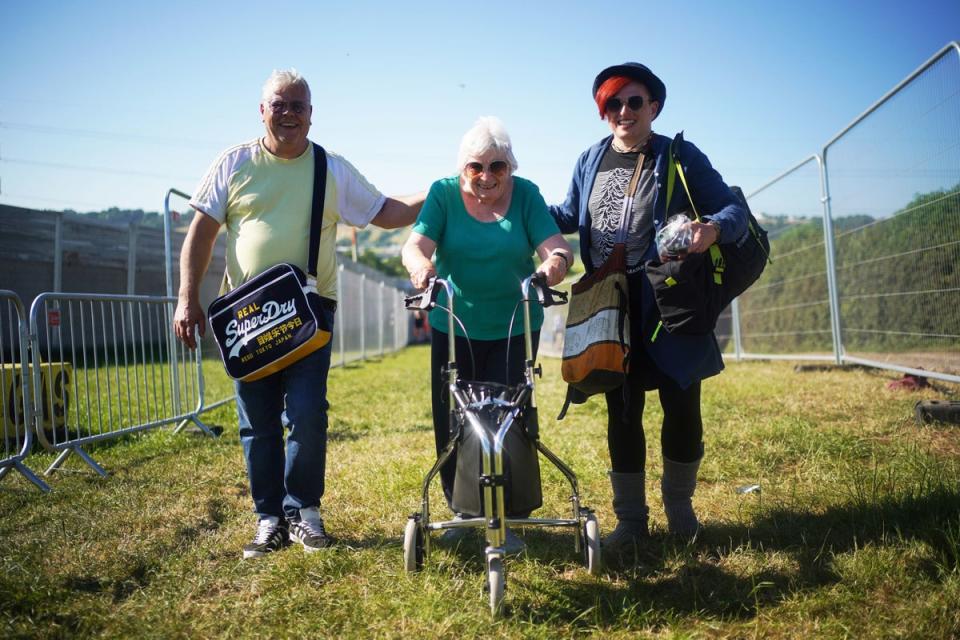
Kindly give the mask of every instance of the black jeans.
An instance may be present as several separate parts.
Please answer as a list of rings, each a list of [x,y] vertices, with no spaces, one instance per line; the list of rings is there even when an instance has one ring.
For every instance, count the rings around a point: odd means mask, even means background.
[[[472,340],[468,343],[464,337],[455,336],[456,361],[460,379],[515,385],[523,380],[525,351],[523,334],[508,339],[488,340]],[[449,393],[442,370],[447,365],[449,358],[448,334],[434,329],[431,333],[431,369],[432,409],[436,448],[438,456],[446,447],[450,439],[450,416]],[[456,467],[456,453],[441,467],[440,474],[443,491],[449,506],[451,501]],[[533,355],[535,360],[539,341],[539,330],[532,334]],[[472,344],[473,359],[469,353]]]

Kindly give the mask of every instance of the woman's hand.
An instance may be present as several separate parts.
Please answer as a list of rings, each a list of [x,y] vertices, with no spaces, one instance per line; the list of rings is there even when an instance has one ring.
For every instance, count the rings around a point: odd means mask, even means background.
[[[692,231],[692,239],[687,251],[689,253],[702,253],[707,251],[711,245],[715,244],[719,237],[719,231],[712,223],[694,222],[689,223],[689,227]]]
[[[537,271],[544,274],[548,286],[554,286],[563,280],[573,261],[573,251],[561,234],[557,233],[543,241],[536,249],[538,255],[541,261]]]
[[[431,259],[436,249],[436,242],[416,232],[411,232],[401,251],[402,263],[409,273],[411,282],[417,289],[424,289],[429,282],[430,278],[435,277],[436,273],[435,267]]]
[[[436,272],[434,264],[429,261],[425,261],[419,266],[410,271],[410,280],[414,287],[420,290],[424,289],[429,283],[430,279],[436,276]]]
[[[568,269],[567,262],[565,256],[559,253],[555,253],[550,255],[548,259],[541,263],[537,270],[538,273],[542,273],[545,277],[547,286],[554,286],[562,282]]]

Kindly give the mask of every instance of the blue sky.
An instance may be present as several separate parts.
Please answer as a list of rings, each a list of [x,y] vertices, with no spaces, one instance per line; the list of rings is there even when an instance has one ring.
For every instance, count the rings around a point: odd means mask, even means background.
[[[312,139],[345,156],[385,193],[407,193],[427,188],[433,180],[453,173],[459,138],[479,115],[498,115],[510,130],[522,175],[538,183],[549,203],[563,198],[578,153],[608,133],[589,96],[592,79],[603,67],[632,59],[647,64],[666,82],[668,98],[654,130],[671,135],[680,129],[709,156],[728,182],[750,191],[808,156],[949,41],[960,39],[960,1],[709,2],[694,0],[681,3],[495,2],[459,3],[426,2],[276,3],[169,1],[158,3],[36,0],[28,3],[0,2],[0,203],[37,208],[91,210],[112,206],[160,210],[168,187],[191,191],[221,149],[263,133],[257,108],[262,83],[274,68],[298,67],[311,84],[314,106]]]

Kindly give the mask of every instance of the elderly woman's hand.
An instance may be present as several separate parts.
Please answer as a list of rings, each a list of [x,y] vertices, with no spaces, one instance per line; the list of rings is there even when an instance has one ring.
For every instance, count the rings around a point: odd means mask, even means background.
[[[538,246],[536,250],[541,262],[537,272],[544,274],[548,286],[554,286],[562,281],[573,261],[572,249],[560,233],[556,233],[545,240]]]
[[[563,281],[568,269],[568,258],[565,252],[557,251],[549,255],[548,259],[542,262],[537,271],[545,276],[547,286],[554,286]]]
[[[424,289],[429,283],[430,279],[436,276],[436,272],[434,264],[429,261],[425,261],[421,265],[410,272],[410,280],[414,287],[418,289]]]
[[[431,260],[436,248],[436,243],[428,238],[414,231],[410,234],[401,251],[401,259],[410,276],[411,283],[418,289],[425,289],[430,279],[436,275],[435,266]]]

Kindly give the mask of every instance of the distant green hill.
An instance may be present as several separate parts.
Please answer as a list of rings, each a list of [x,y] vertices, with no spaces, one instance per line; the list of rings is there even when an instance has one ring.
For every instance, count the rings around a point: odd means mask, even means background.
[[[849,350],[884,352],[920,349],[957,349],[960,330],[960,228],[960,185],[951,190],[939,190],[917,196],[891,216],[879,220],[865,214],[834,220],[834,243],[844,347]],[[832,351],[832,346],[822,219],[816,219],[788,227],[771,240],[771,260],[761,280],[739,300],[742,326],[748,351]]]

